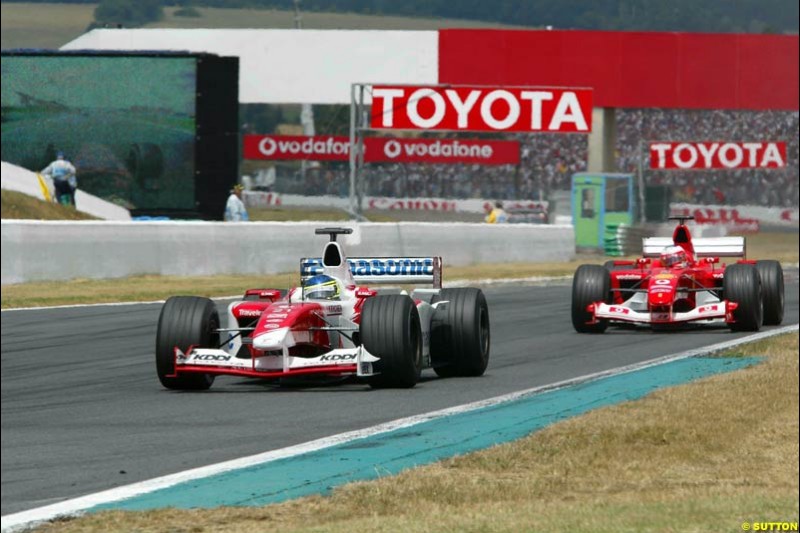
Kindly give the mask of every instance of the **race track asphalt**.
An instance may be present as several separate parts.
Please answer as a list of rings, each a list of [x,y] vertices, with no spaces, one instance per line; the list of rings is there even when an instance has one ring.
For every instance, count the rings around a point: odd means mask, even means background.
[[[361,384],[281,387],[251,379],[220,377],[208,393],[184,393],[163,390],[155,374],[153,348],[160,303],[2,312],[2,516],[122,485],[300,443],[401,418],[565,380],[743,336],[718,326],[668,333],[612,328],[604,335],[575,334],[570,322],[570,285],[566,282],[547,286],[498,285],[484,288],[489,303],[492,332],[491,360],[486,375],[480,378],[437,379],[430,370],[423,373],[423,381],[412,390],[372,390]],[[798,287],[796,271],[786,286],[786,324],[798,323]]]

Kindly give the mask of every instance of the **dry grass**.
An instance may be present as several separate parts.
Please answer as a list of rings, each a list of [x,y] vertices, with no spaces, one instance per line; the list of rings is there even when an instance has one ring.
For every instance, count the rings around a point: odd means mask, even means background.
[[[774,259],[786,263],[798,263],[798,258],[800,255],[800,244],[797,231],[792,232],[762,232],[746,236],[747,255],[748,259]]]
[[[2,308],[115,302],[160,300],[172,295],[185,294],[209,297],[243,294],[246,288],[285,288],[298,284],[299,274],[279,274],[271,276],[206,276],[188,277],[166,276],[137,276],[119,280],[104,280],[78,279],[65,282],[54,281],[2,286]]]
[[[93,20],[94,5],[59,4],[53,3],[10,3],[2,2],[0,6],[0,26],[2,30],[2,36],[1,41],[3,50],[14,48],[35,48],[56,49],[81,35]]]
[[[35,282],[2,286],[2,308],[28,307],[90,303],[161,300],[173,295],[186,294],[209,297],[215,297],[242,294],[247,288],[289,288],[299,284],[299,272],[270,275],[241,275],[185,277],[148,275],[119,279],[80,279],[65,281]],[[605,258],[598,256],[565,263],[514,263],[491,265],[476,265],[464,267],[444,267],[445,285],[448,281],[466,279],[507,279],[512,278],[564,276],[571,275],[579,264],[588,262],[602,263]]]
[[[3,189],[0,193],[0,204],[3,219],[61,220],[93,220],[97,218],[72,208],[41,200],[19,192]]]
[[[766,356],[765,363],[743,370],[656,392],[638,401],[607,407],[554,425],[521,440],[412,470],[380,480],[353,484],[336,489],[331,497],[313,497],[266,507],[183,511],[172,509],[142,513],[106,512],[39,528],[40,533],[120,531],[158,532],[349,532],[353,531],[456,532],[584,531],[589,532],[674,532],[741,531],[742,522],[798,521],[798,335],[794,333],[738,348],[735,353]]]

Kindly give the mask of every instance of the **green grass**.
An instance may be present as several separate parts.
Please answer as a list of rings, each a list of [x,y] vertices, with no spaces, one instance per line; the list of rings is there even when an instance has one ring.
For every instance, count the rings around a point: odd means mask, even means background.
[[[1,3],[2,48],[58,48],[81,35],[93,20],[95,4]],[[173,15],[178,8],[165,8],[165,17],[162,21],[144,26],[156,28],[251,28],[262,29],[294,27],[294,12],[289,10],[261,9],[226,9],[196,7],[201,17],[182,17]],[[373,29],[396,30],[432,30],[451,27],[516,27],[500,24],[466,20],[367,15],[347,13],[331,13],[303,12],[303,27],[309,29]]]

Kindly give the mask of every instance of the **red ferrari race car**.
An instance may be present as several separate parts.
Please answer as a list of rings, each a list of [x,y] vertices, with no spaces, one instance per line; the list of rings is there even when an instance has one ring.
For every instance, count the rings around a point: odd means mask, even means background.
[[[330,235],[321,258],[301,259],[301,285],[284,293],[276,289],[248,289],[242,300],[231,303],[227,309],[226,325],[222,326],[215,303],[207,298],[179,296],[168,299],[161,310],[156,339],[156,370],[161,384],[168,389],[191,390],[209,389],[217,375],[279,379],[300,376],[350,376],[362,379],[374,387],[414,387],[423,368],[430,367],[440,376],[481,376],[489,361],[490,333],[488,307],[483,292],[474,288],[441,289],[441,258],[346,258],[336,235],[353,233],[349,228],[316,229],[316,234]],[[433,288],[417,288],[410,294],[405,290],[387,288],[381,291],[361,285],[365,283],[430,284]]]
[[[643,240],[643,257],[633,261],[608,261],[605,266],[581,265],[574,275],[572,293],[572,322],[576,331],[583,333],[603,333],[611,322],[645,324],[657,327],[669,327],[691,323],[705,323],[723,320],[733,331],[758,331],[762,325],[776,325],[782,323],[784,312],[784,278],[780,263],[774,260],[750,261],[745,259],[745,237],[693,238],[684,221],[694,219],[690,216],[669,217],[679,221],[672,238],[651,237]],[[741,257],[733,264],[720,264],[720,257]]]

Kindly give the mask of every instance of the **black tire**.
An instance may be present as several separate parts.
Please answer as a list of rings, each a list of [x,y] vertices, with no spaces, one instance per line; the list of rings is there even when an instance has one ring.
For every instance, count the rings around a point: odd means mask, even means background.
[[[419,381],[422,363],[422,339],[419,314],[414,302],[406,295],[377,295],[366,299],[362,310],[360,328],[360,339],[367,351],[381,359],[373,364],[373,369],[381,373],[368,379],[372,387],[411,388]]]
[[[758,271],[761,283],[763,310],[763,325],[779,325],[783,322],[785,304],[784,285],[784,280],[782,268],[778,261],[770,260],[756,261],[756,270]]]
[[[156,341],[156,367],[159,380],[165,388],[177,390],[207,390],[212,384],[215,376],[208,374],[187,374],[176,377],[169,377],[174,371],[174,346],[186,351],[190,346],[218,348],[219,342],[219,334],[213,330],[219,328],[219,316],[215,305],[210,299],[190,296],[179,296],[169,298],[162,308],[159,320]]]
[[[610,303],[610,293],[611,289],[610,272],[604,267],[597,265],[581,265],[577,269],[573,278],[571,315],[574,328],[579,333],[602,333],[607,329],[608,321],[604,319],[599,320],[594,324],[587,324],[592,318],[592,314],[586,310],[588,305],[599,301]]]
[[[164,157],[160,147],[153,143],[137,143],[131,145],[127,159],[127,167],[133,177],[140,185],[146,189],[154,188],[164,171]]]
[[[761,284],[758,272],[752,264],[731,264],[725,268],[723,280],[724,299],[738,304],[737,309],[733,311],[734,322],[729,325],[732,331],[758,331],[763,323],[763,308]]]
[[[449,301],[445,309],[437,309],[432,317],[430,345],[431,357],[434,370],[439,377],[463,376],[468,377],[475,377],[483,375],[488,365],[490,353],[490,326],[488,308],[485,297],[480,289],[473,288],[443,289],[433,297],[432,302]]]

